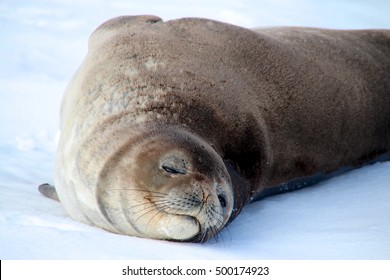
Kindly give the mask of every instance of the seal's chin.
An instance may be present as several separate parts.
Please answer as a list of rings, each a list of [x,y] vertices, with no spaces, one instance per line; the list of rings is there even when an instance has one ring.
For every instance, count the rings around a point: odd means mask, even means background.
[[[220,229],[213,227],[205,227],[201,225],[197,218],[191,216],[185,215],[169,215],[169,217],[165,220],[170,222],[168,223],[162,220],[159,225],[158,233],[161,239],[178,242],[187,242],[200,243],[207,242],[211,238],[212,238],[218,233]]]
[[[166,237],[165,239],[172,241],[188,241],[192,240],[201,233],[201,227],[198,221],[195,217],[184,215],[169,215],[169,217],[160,221],[159,228],[159,234]]]

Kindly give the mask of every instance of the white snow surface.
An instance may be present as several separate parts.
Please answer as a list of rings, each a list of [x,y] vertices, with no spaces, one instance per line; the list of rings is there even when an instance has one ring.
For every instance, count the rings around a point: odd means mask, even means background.
[[[331,0],[327,1],[287,0],[240,1],[236,0],[211,1],[201,0],[182,1],[60,0],[34,0],[8,1],[0,1],[0,259],[385,259],[390,260],[390,162],[379,163],[352,171],[305,189],[271,197],[248,205],[234,222],[227,227],[217,238],[205,244],[176,243],[138,238],[113,234],[100,229],[73,221],[65,212],[60,203],[43,197],[37,190],[38,185],[45,182],[53,183],[53,170],[58,132],[58,120],[61,97],[67,83],[86,54],[88,35],[101,23],[110,18],[121,15],[154,14],[166,20],[182,17],[206,17],[248,27],[284,25],[307,26],[345,29],[376,28],[390,28],[390,1]]]

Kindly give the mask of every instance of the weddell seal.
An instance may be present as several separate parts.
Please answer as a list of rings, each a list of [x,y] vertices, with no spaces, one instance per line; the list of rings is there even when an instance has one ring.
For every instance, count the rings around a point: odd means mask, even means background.
[[[88,54],[66,89],[61,110],[61,135],[58,148],[55,176],[55,191],[50,185],[42,185],[39,190],[51,198],[58,197],[71,218],[120,234],[165,240],[203,242],[217,235],[249,202],[269,194],[300,188],[337,173],[388,157],[390,149],[390,30],[341,31],[309,28],[275,28],[251,30],[207,19],[189,18],[164,22],[156,16],[126,16],[113,19],[101,25],[90,37]]]

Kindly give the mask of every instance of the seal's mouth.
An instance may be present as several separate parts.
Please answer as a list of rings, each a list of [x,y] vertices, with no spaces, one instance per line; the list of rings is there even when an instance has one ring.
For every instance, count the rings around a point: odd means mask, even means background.
[[[187,242],[192,239],[196,236],[201,232],[201,225],[199,221],[194,217],[186,215],[174,214],[164,214],[164,218],[161,219],[158,223],[158,228],[157,230],[161,236],[166,236],[162,239],[173,241],[182,242]]]
[[[197,235],[187,240],[185,240],[185,242],[198,243],[204,243],[206,242],[215,236],[218,232],[215,232],[209,229],[205,229],[204,231],[200,231]]]
[[[180,242],[199,243],[204,243],[208,241],[213,238],[213,237],[219,233],[219,229],[206,228],[202,228],[198,220],[196,219],[195,219],[197,222],[199,226],[199,229],[197,233],[193,236],[189,238],[170,238],[166,239],[169,241],[176,242]]]
[[[156,224],[154,228],[155,233],[147,232],[150,236],[155,235],[161,237],[158,239],[164,239],[169,241],[202,243],[206,242],[218,234],[227,222],[230,215],[230,206],[225,193],[218,191],[218,193],[208,192],[200,188],[192,187],[185,190],[180,190],[174,189],[167,193],[157,193],[152,197],[148,197],[148,202],[153,204],[154,211],[150,211],[151,222],[148,222],[147,229],[151,230],[152,222]]]
[[[204,243],[208,241],[217,235],[223,229],[224,225],[223,223],[216,225],[211,225],[209,221],[203,221],[199,220],[199,217],[189,215],[177,214],[172,214],[164,213],[163,218],[159,219],[157,231],[160,236],[166,236],[161,238],[169,241],[176,242]]]
[[[210,226],[206,226],[207,222],[202,222],[196,217],[188,215],[180,215],[170,214],[167,216],[175,216],[169,218],[167,217],[166,221],[176,222],[168,224],[161,225],[161,231],[167,236],[166,240],[176,242],[204,243],[217,236],[224,226],[224,224]]]

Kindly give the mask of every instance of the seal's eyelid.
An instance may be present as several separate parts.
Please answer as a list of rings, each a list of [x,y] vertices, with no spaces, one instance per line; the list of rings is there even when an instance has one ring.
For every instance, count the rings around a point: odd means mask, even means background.
[[[185,175],[187,172],[185,170],[181,169],[171,166],[166,165],[162,165],[162,167],[161,167],[165,172],[173,174],[178,174]]]
[[[184,175],[188,173],[189,168],[189,164],[187,160],[180,156],[174,155],[168,155],[170,156],[164,158],[160,163],[160,168],[167,173],[171,175]]]

